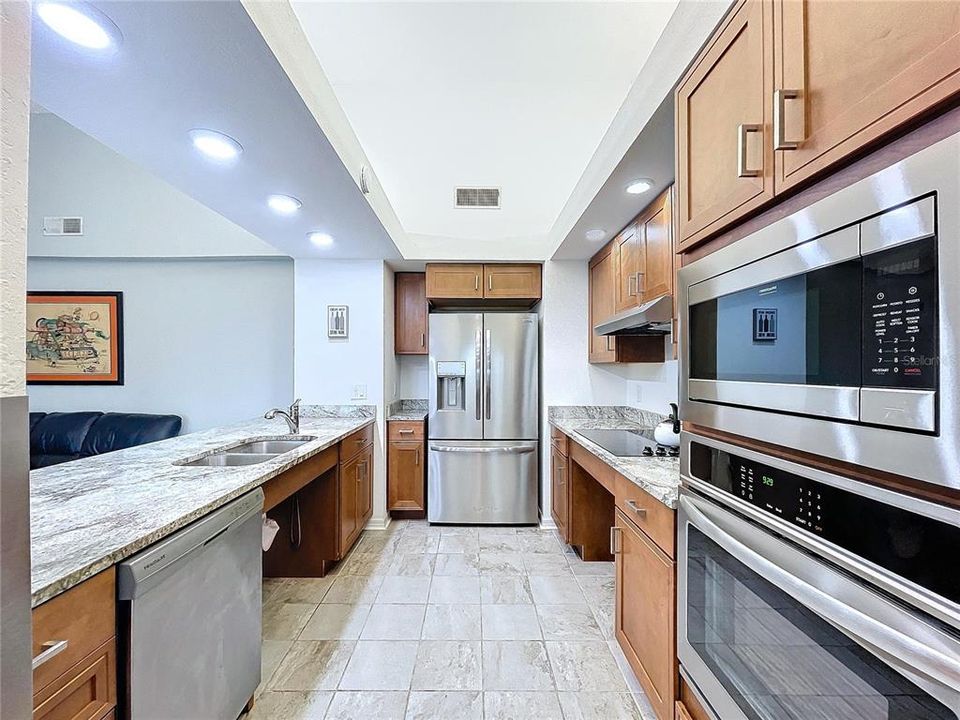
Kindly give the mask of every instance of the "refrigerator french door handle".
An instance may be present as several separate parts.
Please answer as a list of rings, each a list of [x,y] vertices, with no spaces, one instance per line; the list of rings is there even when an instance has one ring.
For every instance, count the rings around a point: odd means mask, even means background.
[[[934,647],[928,647],[921,641],[885,624],[860,608],[854,607],[808,583],[792,570],[789,555],[776,560],[769,554],[761,554],[747,545],[745,541],[735,535],[730,523],[724,523],[726,527],[722,530],[708,515],[715,514],[711,507],[689,496],[681,496],[680,504],[690,523],[735,558],[841,630],[897,670],[938,698],[942,698],[945,690],[955,687],[954,682],[960,675],[960,660]],[[960,702],[959,697],[953,689],[950,696],[953,702]]]
[[[492,403],[491,394],[491,370],[492,360],[491,337],[491,331],[486,329],[485,360],[485,382],[484,380],[486,399],[486,409],[485,416],[487,420],[491,420],[491,407]]]
[[[475,382],[476,388],[475,392],[476,410],[476,420],[481,420],[482,392],[482,330],[477,329],[475,337]]]

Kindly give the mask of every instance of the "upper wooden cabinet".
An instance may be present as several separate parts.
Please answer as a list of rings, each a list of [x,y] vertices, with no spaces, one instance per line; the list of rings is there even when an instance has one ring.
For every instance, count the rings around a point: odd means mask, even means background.
[[[960,2],[949,0],[826,2],[816,0],[777,0],[775,4],[774,44],[776,79],[774,103],[774,144],[779,144],[776,161],[776,192],[790,188],[960,91]]]
[[[769,137],[772,117],[773,57],[773,8],[770,0],[741,0],[721,25],[676,90],[676,148],[679,231],[682,242],[692,243],[712,233],[736,216],[742,215],[770,200],[774,194],[772,145]]]
[[[615,239],[592,258],[589,265],[589,320],[589,337],[588,354],[590,363],[609,363],[616,362],[616,338],[596,335],[593,331],[595,325],[616,313],[617,282],[614,249]]]
[[[676,93],[677,206],[681,250],[687,249],[733,224],[780,194],[810,179],[960,92],[960,4],[953,0],[922,0],[906,3],[863,0],[856,2],[824,2],[817,0],[739,0],[678,85]]]
[[[636,222],[627,227],[615,238],[613,246],[616,284],[615,303],[615,311],[620,312],[635,307],[639,304],[638,288],[640,279],[642,251],[642,227]]]
[[[463,304],[474,304],[481,300],[499,301],[508,304],[533,304],[541,298],[541,266],[537,264],[461,264],[431,263],[426,265],[426,298],[434,303],[458,304],[454,301],[464,301]]]
[[[428,309],[426,294],[426,277],[424,273],[397,273],[395,277],[395,354],[427,355]]]
[[[654,202],[647,214],[643,223],[643,264],[640,271],[639,294],[641,304],[661,296],[673,293],[675,285],[674,278],[674,245],[672,211],[672,187]]]

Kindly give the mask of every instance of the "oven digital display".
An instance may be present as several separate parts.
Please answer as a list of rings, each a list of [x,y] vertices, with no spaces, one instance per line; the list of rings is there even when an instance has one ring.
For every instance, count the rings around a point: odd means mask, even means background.
[[[777,483],[777,470],[751,461],[729,456],[736,479],[735,492],[740,498],[775,515],[818,534],[824,534],[824,512],[823,493],[818,483],[807,483],[794,476]]]

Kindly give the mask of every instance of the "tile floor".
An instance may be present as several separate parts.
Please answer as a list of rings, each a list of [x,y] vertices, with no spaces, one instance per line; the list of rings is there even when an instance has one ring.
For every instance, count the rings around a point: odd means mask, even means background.
[[[431,527],[424,522],[394,521],[386,531],[365,533],[349,556],[325,579],[269,579],[264,582],[263,679],[250,720],[372,720],[651,720],[654,716],[613,637],[614,580],[612,563],[584,563],[551,532],[528,528]]]

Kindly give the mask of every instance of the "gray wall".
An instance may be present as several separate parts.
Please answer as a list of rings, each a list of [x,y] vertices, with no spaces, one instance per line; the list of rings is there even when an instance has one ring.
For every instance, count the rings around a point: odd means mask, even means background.
[[[123,291],[124,299],[125,384],[121,386],[29,386],[31,411],[101,410],[177,414],[184,418],[184,433],[253,417],[276,405],[289,405],[293,398],[293,262],[289,259],[206,260],[170,260],[51,259],[30,257],[28,264],[28,287],[32,290],[78,290]]]

